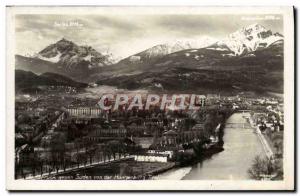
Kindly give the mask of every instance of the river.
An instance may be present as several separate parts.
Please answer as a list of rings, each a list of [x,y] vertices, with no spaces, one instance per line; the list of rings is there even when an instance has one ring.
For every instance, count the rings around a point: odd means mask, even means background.
[[[247,127],[237,127],[225,126],[224,132],[225,134],[223,138],[224,142],[224,151],[221,152],[214,155],[210,158],[205,160],[190,167],[176,169],[170,170],[158,176],[157,179],[173,179],[175,175],[177,179],[188,180],[245,180],[249,179],[247,171],[251,166],[254,158],[257,155],[264,156],[265,154],[261,143],[258,137],[251,128]],[[247,120],[242,116],[249,116],[249,113],[235,113],[231,116],[230,116],[226,122],[227,126],[230,123],[247,123]]]

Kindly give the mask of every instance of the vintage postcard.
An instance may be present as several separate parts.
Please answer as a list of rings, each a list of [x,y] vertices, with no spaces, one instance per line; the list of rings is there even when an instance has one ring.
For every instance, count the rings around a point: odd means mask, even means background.
[[[179,190],[294,190],[295,167],[294,108],[294,18],[293,7],[131,7],[37,6],[33,7],[9,6],[7,10],[7,92],[7,128],[6,132],[7,146],[7,190]]]

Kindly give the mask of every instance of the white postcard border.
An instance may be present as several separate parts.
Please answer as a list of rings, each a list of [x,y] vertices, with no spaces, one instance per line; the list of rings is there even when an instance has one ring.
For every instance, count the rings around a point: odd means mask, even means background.
[[[7,7],[7,32],[6,79],[7,83],[6,90],[6,171],[6,188],[9,190],[176,190],[180,191],[185,190],[293,190],[294,188],[294,91],[294,19],[292,7],[190,7],[127,7],[97,7],[93,6],[85,7],[80,7],[76,6],[70,7],[64,6],[62,7],[58,6],[46,7],[48,6],[36,7],[24,6],[26,7]],[[184,181],[166,180],[128,181],[117,181],[113,180],[107,181],[103,180],[99,181],[69,180],[14,180],[14,103],[15,99],[14,80],[14,54],[15,49],[14,34],[14,26],[15,22],[14,17],[17,14],[46,14],[74,14],[78,15],[91,14],[164,14],[244,14],[282,14],[284,23],[284,34],[285,38],[284,49],[284,113],[285,117],[284,146],[284,181],[256,181],[252,180],[246,181],[228,181],[190,180]]]

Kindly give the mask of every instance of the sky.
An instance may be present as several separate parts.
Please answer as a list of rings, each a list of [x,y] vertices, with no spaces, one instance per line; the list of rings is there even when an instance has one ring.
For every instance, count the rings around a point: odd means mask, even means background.
[[[91,46],[100,52],[110,52],[116,57],[124,58],[142,51],[153,46],[175,40],[188,39],[199,39],[202,37],[212,37],[218,39],[224,38],[239,29],[255,23],[261,24],[266,28],[276,32],[283,33],[282,18],[280,15],[82,15],[78,16],[74,15],[17,15],[15,24],[16,36],[16,53],[22,55],[31,55],[40,51],[50,44],[54,43],[63,38],[70,40],[79,45],[87,45]]]

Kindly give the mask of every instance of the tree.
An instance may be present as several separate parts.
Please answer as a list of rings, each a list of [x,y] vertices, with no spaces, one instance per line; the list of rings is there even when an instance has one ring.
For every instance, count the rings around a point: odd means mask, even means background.
[[[260,180],[262,176],[261,176],[264,172],[264,163],[262,159],[258,156],[256,156],[253,161],[253,163],[251,167],[248,171],[248,173],[250,177],[251,178],[256,180]]]
[[[120,152],[119,151],[119,145],[120,141],[115,140],[111,140],[113,141],[109,141],[108,144],[107,142],[108,148],[110,151],[112,155],[114,160],[116,159],[116,153]]]
[[[89,146],[87,150],[87,155],[89,159],[90,164],[92,164],[93,160],[93,156],[94,157],[96,153],[97,147],[95,144],[93,144]]]
[[[282,155],[283,143],[282,141],[279,141],[274,143],[274,147],[276,150],[275,155],[276,153],[277,158],[278,157]]]
[[[55,168],[57,173],[58,173],[60,166],[61,165],[62,165],[65,153],[65,144],[66,138],[64,134],[62,133],[56,133],[58,134],[54,135],[50,142],[50,146],[51,158],[52,167]]]
[[[78,164],[78,169],[80,165],[80,163],[83,163],[85,167],[87,158],[86,155],[84,153],[80,152],[81,153],[76,154],[76,160]]]
[[[264,178],[264,176],[270,176],[277,173],[279,170],[279,168],[275,161],[273,159],[265,158],[261,158],[260,156],[256,156],[253,161],[253,163],[251,167],[248,171],[249,177],[256,180],[260,180]]]
[[[78,138],[74,140],[74,142],[76,150],[76,157],[77,167],[79,168],[80,163],[78,157],[79,152],[80,150],[81,140],[82,139]]]

